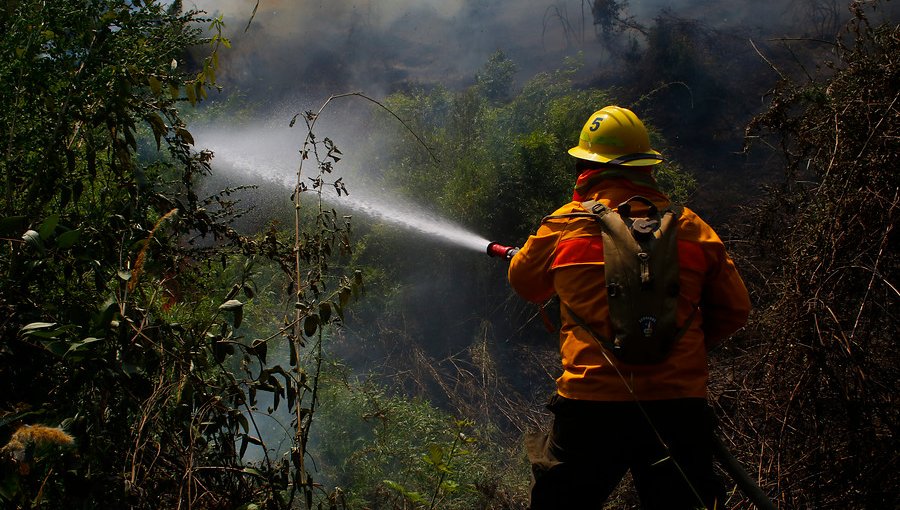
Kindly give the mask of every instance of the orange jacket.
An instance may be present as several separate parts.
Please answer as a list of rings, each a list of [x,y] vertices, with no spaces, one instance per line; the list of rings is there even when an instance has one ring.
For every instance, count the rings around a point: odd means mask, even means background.
[[[620,401],[633,399],[622,379],[603,355],[601,346],[569,316],[566,306],[584,319],[590,328],[605,338],[611,338],[603,266],[603,252],[599,223],[590,218],[547,219],[510,262],[508,277],[511,285],[526,300],[541,304],[556,293],[562,302],[560,340],[563,373],[557,380],[558,393],[564,397],[583,400]],[[684,324],[696,304],[700,306],[685,334],[674,346],[669,357],[663,363],[652,365],[629,365],[617,360],[610,352],[605,353],[617,366],[639,399],[650,400],[695,397],[706,398],[708,376],[707,351],[746,324],[750,308],[748,292],[723,244],[713,229],[687,207],[678,221],[678,242],[680,273],[680,296],[677,315],[679,327]],[[593,182],[589,189],[576,191],[577,199],[557,210],[554,215],[584,211],[579,202],[590,199],[597,200],[612,208],[636,195],[647,197],[661,209],[669,205],[669,199],[653,187],[623,178],[608,178]]]

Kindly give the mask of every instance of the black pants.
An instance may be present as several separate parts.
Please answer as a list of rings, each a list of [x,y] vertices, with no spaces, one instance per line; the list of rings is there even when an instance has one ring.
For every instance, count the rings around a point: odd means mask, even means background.
[[[568,508],[590,510],[599,509],[630,468],[644,510],[663,509],[670,510],[725,507],[723,485],[713,470],[712,447],[713,418],[704,399],[685,399],[641,402],[645,415],[635,402],[599,402],[572,400],[557,395],[552,398],[548,407],[555,414],[551,433],[530,436],[527,441],[534,479],[531,496],[531,510],[552,510]]]

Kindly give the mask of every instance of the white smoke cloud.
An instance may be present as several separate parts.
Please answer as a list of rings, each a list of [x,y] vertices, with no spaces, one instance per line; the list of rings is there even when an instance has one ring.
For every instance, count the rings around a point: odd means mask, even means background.
[[[315,0],[187,0],[183,5],[203,10],[214,16],[223,15],[234,47],[223,54],[222,84],[252,90],[269,90],[281,96],[297,89],[338,92],[362,88],[374,94],[388,92],[405,82],[439,82],[452,87],[471,83],[475,73],[495,51],[502,50],[520,66],[522,79],[538,71],[558,69],[563,56],[583,51],[587,65],[596,65],[604,50],[594,38],[590,0]],[[794,0],[770,0],[764,3],[715,0],[631,0],[627,13],[646,25],[665,7],[681,17],[702,19],[711,26],[784,22],[791,17],[784,14],[799,4]],[[244,32],[257,4],[257,11],[248,29]]]
[[[467,0],[403,0],[298,2],[294,0],[260,0],[257,15],[270,14],[281,17],[286,24],[299,22],[305,25],[312,26],[323,20],[319,16],[340,18],[357,13],[368,18],[369,22],[385,29],[406,13],[422,10],[430,10],[442,18],[453,18],[466,6]],[[212,14],[222,14],[230,18],[250,17],[257,4],[256,0],[194,0],[186,3]],[[304,12],[311,14],[307,16],[296,15]]]
[[[223,54],[222,80],[256,90],[260,87],[299,86],[346,89],[362,86],[375,92],[390,90],[395,84],[407,81],[440,81],[453,87],[472,79],[475,71],[497,50],[502,50],[521,65],[525,74],[531,74],[546,62],[558,67],[561,52],[575,52],[559,18],[545,17],[549,6],[561,7],[570,24],[587,33],[592,31],[589,7],[576,1],[520,0],[513,2],[494,0],[336,0],[320,1],[262,0],[248,30],[244,32],[257,0],[194,0],[184,5],[206,11],[211,16],[223,15],[234,48]],[[582,16],[581,7],[587,8],[586,17]],[[346,82],[346,87],[335,86]]]

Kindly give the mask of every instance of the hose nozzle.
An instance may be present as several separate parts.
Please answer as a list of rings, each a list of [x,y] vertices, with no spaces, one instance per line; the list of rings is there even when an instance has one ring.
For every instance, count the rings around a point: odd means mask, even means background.
[[[500,258],[506,260],[511,260],[515,254],[519,252],[519,248],[504,246],[496,242],[490,242],[487,247],[486,252],[488,256]]]

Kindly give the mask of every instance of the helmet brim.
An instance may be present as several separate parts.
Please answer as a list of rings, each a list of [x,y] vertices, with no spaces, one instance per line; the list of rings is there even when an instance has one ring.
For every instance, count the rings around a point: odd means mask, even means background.
[[[609,163],[621,166],[630,166],[634,167],[643,166],[650,166],[658,164],[663,161],[662,155],[657,151],[651,149],[638,155],[632,154],[600,154],[589,151],[579,146],[576,146],[569,149],[568,154],[576,158],[603,163]],[[647,156],[645,157],[632,158],[635,156]],[[626,161],[617,161],[621,159],[626,159]]]

